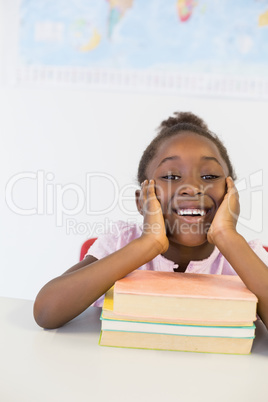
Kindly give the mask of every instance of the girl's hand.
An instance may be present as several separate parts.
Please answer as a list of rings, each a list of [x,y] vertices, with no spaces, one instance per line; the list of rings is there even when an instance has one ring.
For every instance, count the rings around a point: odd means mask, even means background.
[[[143,232],[142,237],[146,236],[154,241],[159,249],[159,255],[167,250],[169,246],[169,242],[166,233],[165,225],[163,216],[161,206],[156,196],[155,189],[155,184],[154,180],[145,180],[142,184],[139,198],[138,203],[140,207],[140,211],[144,218],[143,228]]]
[[[227,188],[227,192],[220,206],[215,215],[207,235],[208,241],[213,244],[217,245],[217,239],[221,238],[231,232],[236,232],[236,226],[240,211],[239,198],[238,192],[231,177],[227,177],[226,180]]]

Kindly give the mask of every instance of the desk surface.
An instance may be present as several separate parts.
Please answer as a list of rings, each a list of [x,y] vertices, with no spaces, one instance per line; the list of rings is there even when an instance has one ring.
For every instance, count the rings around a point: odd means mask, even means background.
[[[36,325],[32,316],[33,302],[18,299],[0,298],[0,317],[1,321],[0,342],[0,400],[4,402],[79,402],[90,401],[143,402],[172,401],[241,402],[267,402],[268,398],[267,378],[268,368],[268,333],[261,321],[257,322],[256,334],[251,355],[246,356],[128,349],[102,347],[98,345],[100,329],[100,308],[90,308],[78,317],[60,329],[54,330],[43,330]]]

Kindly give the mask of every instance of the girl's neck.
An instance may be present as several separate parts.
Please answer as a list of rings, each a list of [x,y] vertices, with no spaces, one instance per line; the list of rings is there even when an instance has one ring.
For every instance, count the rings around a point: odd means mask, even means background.
[[[208,258],[214,250],[214,245],[207,242],[199,246],[191,247],[178,244],[170,241],[168,250],[163,254],[164,257],[172,261],[180,267],[174,271],[184,272],[186,269],[190,261],[199,261]]]

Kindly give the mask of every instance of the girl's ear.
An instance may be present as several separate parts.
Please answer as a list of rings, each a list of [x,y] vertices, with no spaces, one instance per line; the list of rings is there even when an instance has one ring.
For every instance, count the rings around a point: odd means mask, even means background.
[[[143,215],[143,212],[142,203],[140,198],[141,190],[136,190],[135,193],[135,199],[137,208],[140,214]]]

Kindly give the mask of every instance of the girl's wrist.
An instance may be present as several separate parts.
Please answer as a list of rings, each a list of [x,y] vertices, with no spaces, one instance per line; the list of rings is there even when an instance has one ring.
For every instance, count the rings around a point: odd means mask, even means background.
[[[148,254],[152,255],[152,258],[154,258],[158,255],[164,252],[168,249],[168,238],[163,244],[163,242],[157,239],[153,236],[148,234],[142,234],[140,238],[138,239],[143,248],[145,249]]]
[[[234,229],[229,228],[231,229],[226,229],[218,231],[218,232],[213,234],[213,242],[217,248],[221,251],[222,248],[229,247],[233,245],[234,245],[236,240],[241,238],[241,235]]]

